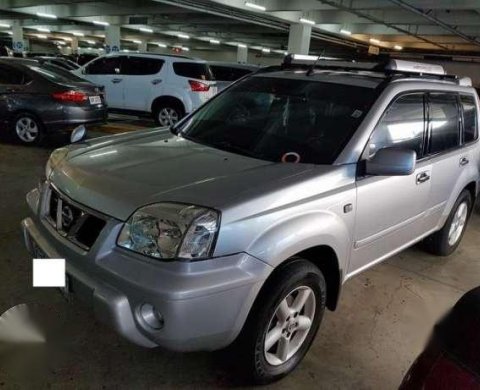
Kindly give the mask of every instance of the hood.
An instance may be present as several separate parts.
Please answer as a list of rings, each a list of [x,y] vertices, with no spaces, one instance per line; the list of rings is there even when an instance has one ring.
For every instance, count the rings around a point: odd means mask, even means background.
[[[79,145],[72,145],[69,153],[64,161],[56,167],[50,178],[57,188],[76,201],[89,207],[124,221],[139,207],[156,202],[171,201],[193,204],[220,209],[242,197],[247,199],[250,193],[260,191],[262,187],[268,186],[311,169],[311,165],[272,163],[223,151],[198,144],[173,135],[167,130],[149,130],[132,134],[101,138]]]

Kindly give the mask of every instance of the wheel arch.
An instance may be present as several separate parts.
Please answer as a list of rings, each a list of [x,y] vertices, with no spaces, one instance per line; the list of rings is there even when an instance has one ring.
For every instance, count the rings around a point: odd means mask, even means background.
[[[163,104],[173,104],[181,108],[184,115],[186,112],[186,108],[184,102],[179,98],[174,96],[168,95],[163,95],[165,96],[160,96],[156,98],[152,101],[151,108],[151,112],[153,113],[156,107]]]

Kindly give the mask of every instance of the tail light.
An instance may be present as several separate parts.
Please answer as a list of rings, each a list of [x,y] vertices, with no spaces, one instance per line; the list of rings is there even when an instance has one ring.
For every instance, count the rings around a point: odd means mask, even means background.
[[[194,80],[188,80],[189,83],[192,91],[195,92],[205,92],[209,90],[210,89],[210,85]]]
[[[81,103],[87,101],[88,97],[85,93],[79,91],[71,90],[69,91],[57,92],[52,95],[52,97],[56,100],[63,102]]]

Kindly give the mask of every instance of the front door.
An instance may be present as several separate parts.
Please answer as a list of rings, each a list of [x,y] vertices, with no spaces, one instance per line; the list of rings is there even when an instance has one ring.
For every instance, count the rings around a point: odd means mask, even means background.
[[[352,253],[349,270],[350,276],[380,261],[406,246],[422,234],[425,228],[424,223],[424,218],[430,191],[432,167],[428,161],[422,161],[425,139],[425,98],[423,93],[401,95],[389,106],[373,132],[364,155],[366,159],[371,157],[380,149],[387,147],[395,147],[415,150],[417,154],[417,165],[414,173],[407,176],[372,176],[360,177],[357,181],[357,210]]]

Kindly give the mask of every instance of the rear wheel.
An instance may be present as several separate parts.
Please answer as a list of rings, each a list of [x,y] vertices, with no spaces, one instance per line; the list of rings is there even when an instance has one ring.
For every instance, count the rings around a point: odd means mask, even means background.
[[[425,239],[424,246],[427,251],[438,256],[447,256],[454,252],[460,243],[466,228],[471,209],[472,209],[472,196],[468,190],[463,190],[454,205],[443,228]]]
[[[265,384],[278,380],[292,371],[300,362],[309,349],[321,322],[325,308],[326,296],[326,286],[324,278],[320,270],[309,261],[296,257],[275,274],[267,283],[257,298],[256,302],[240,335],[233,346],[233,351],[241,365],[239,369],[252,382],[259,384]]]
[[[12,136],[15,137],[15,140],[27,145],[39,144],[43,140],[44,134],[44,129],[42,124],[40,120],[33,115],[28,113],[19,113],[15,118],[12,123]]]
[[[180,104],[173,102],[165,102],[159,103],[154,106],[153,113],[154,118],[155,122],[158,126],[166,127],[171,126],[178,122],[184,115],[184,111]]]

